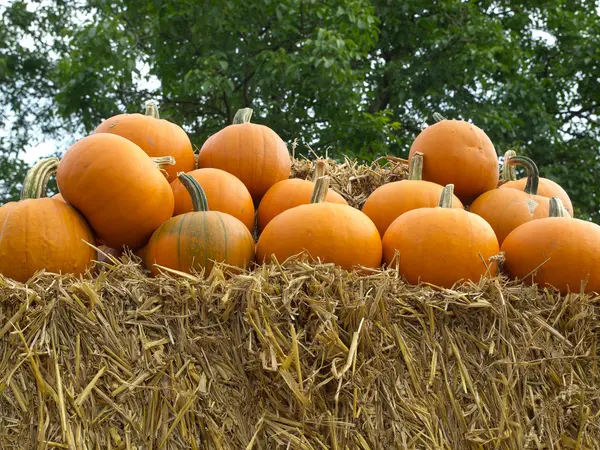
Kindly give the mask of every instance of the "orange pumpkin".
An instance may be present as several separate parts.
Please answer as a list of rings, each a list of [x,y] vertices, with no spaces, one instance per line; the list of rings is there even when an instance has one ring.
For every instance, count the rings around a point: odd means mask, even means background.
[[[250,123],[253,109],[245,108],[238,111],[233,120],[233,124],[226,127],[207,139],[200,151],[198,159],[198,167],[203,168],[210,167],[222,169],[234,175],[244,183],[257,204],[270,187],[282,180],[289,178],[291,171],[291,159],[285,143],[274,131],[266,126]]]
[[[549,217],[525,223],[509,234],[502,245],[505,258],[505,269],[510,276],[524,281],[529,284],[537,283],[540,287],[552,286],[564,294],[570,292],[580,292],[584,283],[584,293],[596,292],[600,294],[600,226],[590,222],[571,218],[558,197],[553,197],[550,201]]]
[[[526,222],[548,216],[549,208],[549,199],[537,194],[539,175],[537,167],[533,161],[526,157],[515,157],[508,159],[507,165],[523,165],[528,172],[527,183],[524,191],[508,188],[491,190],[478,197],[470,206],[470,211],[484,218],[493,227],[500,245],[512,230]]]
[[[233,175],[220,169],[208,168],[194,170],[188,173],[201,185],[209,203],[212,211],[220,211],[231,215],[242,221],[251,232],[254,227],[254,206],[252,198],[245,185]],[[192,199],[185,186],[177,179],[170,184],[173,191],[175,202],[174,214],[175,216],[193,211]]]
[[[169,184],[153,160],[139,147],[127,139],[114,134],[98,133],[83,138],[68,149],[59,165],[56,179],[61,193],[65,200],[81,212],[86,218],[99,239],[109,247],[118,248],[126,246],[134,251],[146,243],[152,234],[161,224],[172,216],[174,205],[173,194]],[[173,158],[167,157],[156,159],[160,164]]]
[[[54,195],[53,194],[52,198],[59,201],[65,202],[65,201],[61,194],[59,193],[58,193]]]
[[[416,152],[410,161],[408,179],[384,184],[371,193],[363,206],[362,210],[376,225],[382,238],[389,226],[395,219],[410,210],[426,207],[430,208],[438,206],[443,187],[438,184],[422,180],[423,164],[423,155]],[[464,209],[462,202],[453,194],[452,208]]]
[[[159,118],[158,107],[150,101],[146,106],[146,114],[119,114],[104,121],[95,129],[94,133],[109,133],[121,136],[136,144],[151,157],[172,156],[176,161],[174,165],[165,168],[169,182],[176,179],[176,174],[181,171],[187,172],[196,169],[196,163],[190,139],[184,130],[179,126],[169,121]]]
[[[439,206],[435,208],[422,208],[409,211],[397,218],[388,228],[383,239],[383,253],[385,264],[392,265],[397,264],[398,272],[412,284],[425,282],[443,287],[450,288],[458,282],[470,280],[476,282],[486,275],[493,276],[497,273],[497,263],[491,258],[499,253],[499,246],[494,232],[490,225],[480,217],[470,212],[452,207],[453,185],[448,185],[443,190]],[[396,252],[399,252],[399,259],[395,261]]]
[[[146,265],[156,276],[160,271],[154,264],[180,271],[187,272],[204,270],[204,275],[208,276],[211,272],[215,262],[222,262],[237,268],[246,269],[254,259],[254,241],[248,228],[238,219],[226,213],[208,210],[208,203],[205,193],[194,177],[189,174],[180,173],[178,178],[188,191],[192,199],[194,211],[176,216],[168,220],[155,231],[147,246],[146,259]]]
[[[95,250],[85,242],[94,243],[94,237],[91,229],[82,216],[71,206],[55,199],[44,197],[48,178],[55,172],[59,162],[58,158],[47,158],[37,163],[29,172],[24,182],[21,201],[8,203],[0,208],[0,274],[20,282],[26,282],[38,271],[44,269],[48,272],[79,275],[87,270],[95,256]]]
[[[294,178],[283,180],[277,183],[270,188],[263,197],[258,208],[257,215],[257,219],[259,230],[261,232],[273,218],[285,211],[296,206],[309,203],[314,189],[314,181],[324,175],[326,171],[324,160],[318,160],[316,163],[312,181]],[[329,188],[325,201],[333,203],[343,204],[348,205],[347,201],[339,194]]]
[[[539,180],[538,191],[538,195],[549,198],[556,196],[560,199],[571,216],[573,216],[573,207],[569,196],[565,190],[557,183],[549,179],[540,177]],[[502,180],[503,184],[499,188],[509,188],[524,191],[527,184],[527,177],[523,178],[517,180],[515,168],[513,165],[507,164],[508,160],[516,155],[515,151],[510,150],[505,153],[502,175]]]
[[[496,188],[499,180],[499,163],[497,154],[492,142],[484,131],[474,125],[462,120],[446,120],[437,115],[440,120],[436,123],[426,128],[417,136],[410,149],[409,159],[413,158],[416,153],[422,153],[424,157],[423,180],[433,182],[441,185],[454,184],[456,196],[465,204],[487,191]]]
[[[324,202],[328,188],[328,177],[321,177],[316,182],[310,204],[302,205],[284,211],[269,222],[260,236],[257,246],[257,261],[261,262],[270,259],[274,256],[281,262],[290,257],[305,252],[311,257],[325,262],[334,263],[349,271],[362,267],[369,268],[379,267],[381,263],[381,240],[377,229],[371,220],[362,212],[348,205]]]

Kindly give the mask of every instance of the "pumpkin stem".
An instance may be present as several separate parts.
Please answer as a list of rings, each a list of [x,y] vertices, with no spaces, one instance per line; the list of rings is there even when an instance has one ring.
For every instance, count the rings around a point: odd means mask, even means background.
[[[438,206],[444,208],[452,208],[453,203],[454,185],[452,184],[448,184],[443,188],[442,192]]]
[[[539,171],[535,163],[530,158],[522,156],[512,156],[508,161],[508,165],[513,166],[521,166],[525,167],[527,174],[527,182],[524,191],[528,194],[533,195],[537,195],[538,191],[539,183]]]
[[[49,180],[51,176],[55,175],[59,164],[59,159],[56,157],[50,157],[39,161],[28,171],[24,180],[20,196],[21,200],[41,198],[46,196],[47,186]]]
[[[325,160],[321,159],[318,159],[315,164],[315,168],[313,174],[313,182],[315,182],[320,178],[326,175],[326,165]]]
[[[434,119],[436,123],[441,121],[443,120],[447,120],[446,118],[439,113],[438,112],[434,112],[433,115],[433,119]]]
[[[203,189],[196,179],[190,175],[183,172],[177,174],[179,180],[184,186],[190,195],[192,200],[193,208],[194,212],[204,212],[209,211],[208,202],[206,195]]]
[[[164,156],[162,157],[151,157],[151,158],[155,164],[160,170],[164,170],[167,166],[176,164],[176,161],[174,157],[170,156]]]
[[[423,153],[416,152],[411,159],[409,164],[409,168],[408,179],[411,180],[422,180],[423,168]]]
[[[235,115],[233,119],[233,124],[238,124],[249,123],[251,119],[253,112],[254,111],[250,108],[243,108],[239,110],[238,110]]]
[[[552,197],[550,200],[550,204],[549,217],[570,217],[569,213],[563,205],[562,201],[557,197]]]
[[[508,150],[504,155],[504,160],[502,172],[502,181],[508,182],[509,181],[516,181],[517,179],[515,167],[508,164],[508,160],[509,160],[517,155],[514,150]]]
[[[322,176],[315,181],[315,185],[313,191],[310,201],[310,203],[319,203],[324,202],[327,196],[329,185],[330,178],[327,176]]]
[[[160,118],[158,109],[157,105],[154,102],[150,101],[146,103],[145,115],[147,116],[151,116],[157,119],[159,119]]]

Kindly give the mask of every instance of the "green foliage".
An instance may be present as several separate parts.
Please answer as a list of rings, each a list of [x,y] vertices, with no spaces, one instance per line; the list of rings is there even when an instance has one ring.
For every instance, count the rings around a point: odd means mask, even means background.
[[[5,129],[1,152],[2,199],[12,198],[25,166],[19,162],[19,152],[39,136],[64,138],[90,132],[105,118],[124,111],[139,112],[147,99],[158,100],[162,116],[183,125],[199,148],[207,137],[230,122],[239,107],[253,107],[253,121],[270,125],[288,142],[299,138],[298,151],[314,150],[337,158],[346,153],[370,161],[384,154],[406,156],[412,141],[435,110],[448,117],[470,120],[488,132],[499,154],[512,147],[536,160],[543,176],[557,180],[571,194],[578,214],[600,223],[600,200],[595,194],[600,184],[595,174],[598,166],[600,94],[598,88],[600,22],[595,2],[534,1],[382,0],[216,0],[171,2],[164,0],[107,0],[30,2],[11,0],[0,21],[0,109]],[[30,36],[28,46],[21,45],[24,36]],[[550,38],[540,38],[540,30]],[[148,77],[158,82],[147,84]]]

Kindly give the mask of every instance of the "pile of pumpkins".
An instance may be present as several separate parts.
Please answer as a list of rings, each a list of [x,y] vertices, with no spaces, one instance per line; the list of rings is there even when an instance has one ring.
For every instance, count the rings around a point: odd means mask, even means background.
[[[395,268],[410,284],[426,283],[449,288],[460,282],[496,276],[502,265],[509,276],[533,283],[551,286],[563,292],[600,292],[600,226],[575,218],[568,194],[557,184],[540,176],[533,160],[507,152],[501,177],[497,152],[485,132],[469,122],[439,117],[416,137],[409,152],[409,179],[383,184],[372,193],[360,210],[350,206],[341,195],[330,188],[324,160],[316,160],[313,180],[291,179],[291,160],[286,144],[272,128],[251,122],[252,110],[247,107],[238,111],[232,123],[207,139],[196,158],[185,130],[159,117],[157,106],[149,102],[145,114],[121,114],[105,120],[93,133],[72,145],[62,158],[45,158],[33,167],[24,181],[21,201],[0,206],[0,274],[25,283],[39,270],[80,275],[99,257],[94,246],[101,246],[104,252],[118,254],[126,248],[139,256],[154,276],[164,268],[180,271],[210,273],[215,262],[225,263],[232,271],[246,270],[270,260],[282,261],[304,252],[313,258],[365,275],[383,266]],[[60,193],[51,198],[45,197],[49,177],[55,176]],[[528,177],[516,180],[517,166],[524,167]]]

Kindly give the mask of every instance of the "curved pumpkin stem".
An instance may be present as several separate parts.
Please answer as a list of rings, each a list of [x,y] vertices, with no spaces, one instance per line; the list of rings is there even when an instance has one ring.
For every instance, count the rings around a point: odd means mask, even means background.
[[[435,121],[437,123],[443,120],[447,120],[446,118],[439,113],[438,112],[434,112],[433,114],[433,118]]]
[[[39,161],[28,171],[24,180],[20,196],[20,200],[41,198],[46,196],[47,186],[49,180],[54,174],[55,176],[59,163],[59,158],[55,157],[50,157]]]
[[[165,156],[161,157],[151,157],[151,158],[159,170],[165,174],[166,176],[166,167],[170,165],[175,165],[176,161],[174,157],[170,156]]]
[[[316,180],[312,195],[309,203],[319,203],[324,202],[327,196],[329,185],[330,178],[327,176],[322,176]]]
[[[550,202],[549,217],[570,217],[569,213],[564,206],[561,200],[557,197],[551,197]]]
[[[233,124],[238,124],[249,123],[251,119],[253,112],[254,111],[250,108],[243,108],[239,110],[238,110],[235,115],[233,119]]]
[[[156,103],[150,101],[146,103],[145,115],[148,116],[155,117],[153,118],[159,119],[160,118],[158,108],[156,104]]]
[[[513,166],[521,166],[525,167],[527,174],[527,182],[524,191],[528,194],[533,195],[537,195],[538,191],[539,183],[539,171],[534,161],[527,157],[521,156],[512,156],[508,161],[508,165]]]
[[[442,192],[438,206],[444,208],[452,208],[453,202],[454,189],[454,185],[452,184],[448,184],[443,188]]]
[[[504,160],[502,172],[502,181],[506,182],[511,181],[516,181],[517,179],[515,167],[507,163],[509,160],[517,155],[515,151],[509,149],[504,155]]]
[[[326,165],[325,160],[321,159],[318,159],[315,164],[315,168],[313,174],[313,182],[315,182],[320,178],[326,175]]]
[[[205,192],[195,178],[190,175],[183,172],[177,174],[179,180],[184,186],[190,195],[192,200],[193,208],[193,212],[204,212],[209,211],[208,202]]]
[[[422,180],[423,168],[423,153],[416,152],[411,159],[409,164],[409,168],[408,179],[411,180],[418,180],[418,181]]]

